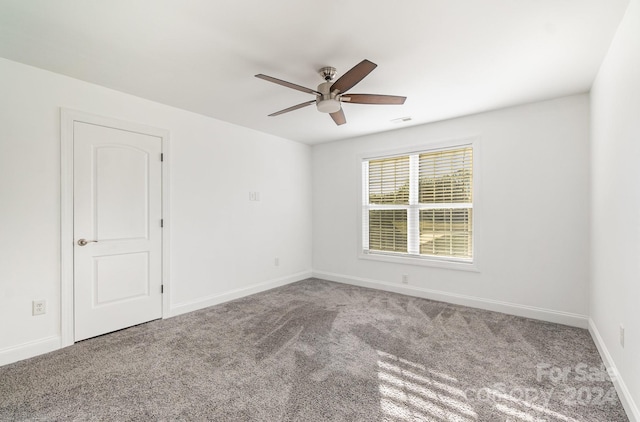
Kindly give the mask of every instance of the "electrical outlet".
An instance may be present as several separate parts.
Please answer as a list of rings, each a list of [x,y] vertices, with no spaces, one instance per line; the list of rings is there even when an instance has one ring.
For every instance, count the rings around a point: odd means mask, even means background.
[[[403,274],[402,277],[402,283],[404,284],[408,284],[409,282],[409,278],[408,274]]]
[[[249,192],[249,200],[252,201],[260,201],[260,193],[258,192]]]
[[[624,344],[625,340],[624,335],[625,337],[624,328],[622,324],[621,324],[619,328],[619,339],[621,347],[625,348],[624,347]]]
[[[41,315],[46,313],[46,301],[44,300],[34,300],[32,303],[32,313],[34,316],[37,315]]]
[[[279,257],[276,257],[274,260],[274,264],[276,267],[279,266]]]

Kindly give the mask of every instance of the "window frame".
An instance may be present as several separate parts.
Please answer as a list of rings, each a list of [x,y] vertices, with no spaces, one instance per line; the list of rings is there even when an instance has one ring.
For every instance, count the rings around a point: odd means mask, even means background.
[[[478,272],[478,249],[481,215],[479,203],[481,198],[479,178],[480,156],[479,138],[475,137],[466,138],[426,143],[416,146],[392,150],[385,150],[363,153],[358,156],[358,172],[360,192],[358,199],[358,258],[368,260],[451,269]],[[432,152],[449,149],[455,149],[462,147],[471,147],[473,155],[472,168],[473,179],[472,186],[473,191],[472,212],[472,259],[425,255],[398,252],[369,252],[364,250],[365,240],[365,234],[368,238],[368,227],[365,228],[364,219],[369,219],[368,212],[371,208],[378,209],[406,209],[409,218],[409,209],[415,209],[415,213],[419,215],[420,209],[417,205],[408,204],[368,206],[368,176],[363,165],[365,161]],[[407,233],[409,243],[413,233]],[[417,163],[409,165],[418,166]]]

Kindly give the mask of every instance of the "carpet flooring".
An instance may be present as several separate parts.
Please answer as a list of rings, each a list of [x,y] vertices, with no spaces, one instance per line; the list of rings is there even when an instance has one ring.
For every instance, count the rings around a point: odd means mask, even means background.
[[[587,330],[315,279],[310,279],[166,320],[158,320],[85,341],[60,350],[0,368],[0,421],[172,421],[176,420],[219,421],[553,421],[571,422],[628,420]]]

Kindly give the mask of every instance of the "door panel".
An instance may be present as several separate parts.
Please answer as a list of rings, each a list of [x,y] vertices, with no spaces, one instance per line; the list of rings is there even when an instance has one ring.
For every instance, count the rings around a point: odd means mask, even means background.
[[[121,254],[110,256],[105,255],[103,256],[94,257],[93,291],[95,292],[94,301],[94,307],[105,305],[112,305],[116,302],[120,302],[139,298],[148,295],[150,290],[150,283],[148,267],[149,265],[149,256],[148,251],[128,254]]]
[[[160,137],[76,121],[73,128],[74,144],[74,337],[77,341],[162,317],[161,272],[162,231],[161,226],[161,170],[160,154],[163,146]],[[88,243],[80,246],[79,239],[86,239]]]
[[[148,152],[126,147],[122,145],[96,147],[94,159],[95,165],[95,185],[94,205],[97,216],[95,220],[97,236],[106,240],[141,238],[147,238],[149,225],[148,205],[149,197],[148,162],[150,157]]]

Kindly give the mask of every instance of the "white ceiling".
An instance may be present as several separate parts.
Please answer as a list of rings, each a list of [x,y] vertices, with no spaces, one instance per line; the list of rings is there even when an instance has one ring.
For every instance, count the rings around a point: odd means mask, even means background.
[[[420,124],[512,105],[588,91],[629,0],[327,0],[323,1],[293,0],[0,0],[0,56],[10,59],[296,141],[312,144]],[[349,92],[400,95],[409,97],[403,106],[343,104],[348,124],[339,127],[312,106],[275,117],[266,117],[270,113],[309,100],[314,96],[254,78],[258,72],[315,89],[322,81],[316,71],[323,66],[336,66],[339,76],[366,57],[379,67]],[[408,116],[413,119],[407,123],[392,123],[391,120]]]

